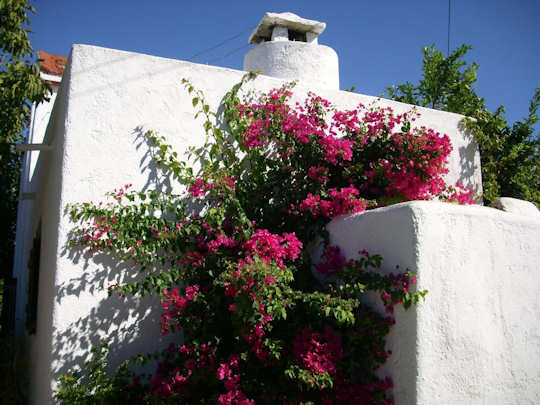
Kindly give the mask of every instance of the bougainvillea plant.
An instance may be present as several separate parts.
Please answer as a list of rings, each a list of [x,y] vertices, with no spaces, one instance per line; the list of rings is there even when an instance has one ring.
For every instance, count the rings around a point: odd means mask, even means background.
[[[57,398],[61,402],[129,398],[141,403],[294,404],[392,404],[391,380],[377,378],[374,371],[388,358],[384,340],[393,322],[392,313],[395,305],[413,306],[426,291],[415,291],[413,273],[382,273],[380,256],[361,251],[356,260],[346,260],[338,246],[331,245],[324,226],[335,217],[407,200],[440,198],[461,203],[472,203],[472,192],[459,185],[448,187],[443,180],[451,147],[449,138],[428,128],[412,126],[417,112],[397,114],[389,108],[359,106],[346,112],[335,108],[330,102],[310,93],[303,103],[291,103],[292,84],[246,100],[238,95],[244,80],[227,94],[223,102],[225,127],[218,128],[202,93],[184,80],[198,114],[205,117],[206,140],[203,146],[189,150],[189,160],[181,160],[164,138],[150,131],[145,135],[155,150],[155,159],[167,175],[184,186],[185,193],[177,195],[154,191],[136,192],[128,184],[110,194],[111,202],[103,204],[82,203],[71,206],[71,218],[79,223],[72,243],[90,252],[107,252],[121,262],[130,263],[142,272],[141,280],[130,284],[110,286],[110,293],[125,295],[160,293],[162,305],[161,327],[162,334],[180,333],[179,340],[162,353],[154,375],[147,379],[125,371],[91,386],[85,385],[79,374],[63,376]],[[377,291],[388,312],[381,316],[359,299],[367,291]],[[325,245],[322,259],[314,266],[311,255],[317,242]]]

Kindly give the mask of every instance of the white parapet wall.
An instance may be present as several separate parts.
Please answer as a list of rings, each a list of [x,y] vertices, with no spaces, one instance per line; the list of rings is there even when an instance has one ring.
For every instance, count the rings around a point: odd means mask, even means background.
[[[136,189],[171,188],[168,179],[162,178],[153,163],[142,133],[149,128],[165,136],[178,152],[185,151],[188,146],[201,143],[204,136],[201,119],[195,121],[191,98],[180,81],[185,77],[204,92],[212,109],[217,110],[225,93],[242,78],[245,72],[84,45],[75,45],[71,53],[44,140],[53,147],[52,151],[40,154],[31,186],[36,193],[29,232],[16,236],[26,247],[15,273],[20,282],[19,291],[26,291],[27,262],[32,239],[41,220],[41,249],[37,333],[27,337],[26,353],[30,359],[33,370],[28,387],[32,404],[46,404],[52,402],[53,387],[59,375],[85,360],[92,345],[96,345],[102,337],[108,337],[113,345],[112,364],[140,352],[147,352],[163,347],[167,342],[161,338],[158,323],[160,312],[156,301],[147,300],[133,301],[107,296],[106,286],[133,276],[133,269],[120,267],[105,256],[88,257],[68,247],[69,234],[73,227],[65,210],[68,203],[91,201],[102,201],[106,192],[129,183]],[[459,180],[466,185],[481,191],[480,165],[477,147],[460,125],[462,116],[423,108],[418,108],[422,116],[417,122],[449,135],[454,147],[450,160],[450,172],[447,177],[449,183]],[[310,90],[330,100],[340,108],[355,108],[359,103],[391,106],[399,113],[409,110],[411,106],[378,98],[331,89],[308,88],[299,86],[294,91],[297,100],[303,99]],[[285,81],[260,75],[247,87],[262,91],[281,86]],[[24,330],[25,293],[18,297],[18,330]],[[401,234],[388,227],[393,240],[400,236],[405,244],[415,235]],[[455,236],[460,242],[466,239],[456,232]],[[453,261],[462,253],[453,252]],[[390,257],[386,258],[391,262],[403,262]],[[404,384],[396,378],[398,389]]]
[[[448,203],[415,201],[334,219],[328,226],[331,243],[339,245],[347,258],[357,258],[361,249],[382,255],[384,272],[395,271],[396,264],[417,272],[418,290],[429,290],[425,301],[408,310],[396,309],[396,323],[389,337],[388,348],[394,353],[379,373],[393,377],[395,405],[498,404],[540,404],[540,216],[524,216],[479,206],[460,206]],[[371,295],[366,299],[382,308],[378,297]]]

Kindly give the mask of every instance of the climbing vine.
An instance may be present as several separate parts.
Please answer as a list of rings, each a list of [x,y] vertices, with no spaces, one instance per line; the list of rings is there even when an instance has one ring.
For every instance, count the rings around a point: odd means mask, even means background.
[[[326,100],[310,93],[303,103],[291,103],[293,83],[257,96],[239,96],[244,82],[252,77],[247,75],[223,99],[223,127],[214,126],[215,117],[203,95],[188,80],[183,81],[198,116],[204,117],[205,143],[188,151],[188,159],[181,159],[163,137],[151,131],[145,134],[163,171],[184,187],[184,193],[174,194],[153,191],[134,191],[129,183],[109,194],[109,202],[72,204],[69,212],[77,224],[71,244],[90,253],[103,252],[137,268],[143,276],[136,282],[108,287],[110,294],[125,295],[127,305],[132,294],[160,294],[162,304],[161,329],[163,334],[183,333],[183,338],[158,355],[140,356],[160,358],[154,374],[148,378],[133,374],[125,364],[115,376],[107,378],[97,372],[106,352],[96,349],[90,377],[77,373],[62,376],[57,398],[60,403],[112,401],[128,398],[139,403],[298,404],[392,404],[391,379],[378,379],[374,372],[389,357],[384,340],[393,322],[393,307],[415,305],[427,291],[416,291],[413,272],[381,273],[382,257],[361,250],[355,260],[344,258],[338,246],[331,245],[325,226],[332,218],[411,199],[438,199],[471,204],[473,193],[459,184],[449,187],[443,180],[451,147],[449,138],[425,127],[413,127],[418,112],[396,114],[389,108],[360,105],[353,110],[341,111]],[[360,299],[367,290],[378,293],[386,309],[386,315],[377,314]],[[323,258],[315,265],[311,262],[315,245],[324,244]]]

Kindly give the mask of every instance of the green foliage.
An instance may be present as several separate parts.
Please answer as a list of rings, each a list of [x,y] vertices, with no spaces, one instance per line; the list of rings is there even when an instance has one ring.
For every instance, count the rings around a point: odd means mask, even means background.
[[[2,405],[20,405],[24,404],[24,396],[21,389],[24,385],[24,381],[27,381],[27,375],[28,371],[24,363],[24,359],[22,356],[16,360],[14,353],[14,335],[12,331],[0,334],[0,344],[2,348],[0,355],[0,396]]]
[[[23,0],[1,0],[0,5],[0,171],[2,175],[0,179],[0,228],[2,232],[0,239],[0,277],[5,277],[11,274],[13,263],[13,256],[19,177],[21,159],[15,150],[15,144],[24,141],[24,132],[30,121],[32,103],[38,103],[46,99],[50,88],[39,78],[39,68],[33,61],[33,51],[28,36],[30,31],[26,28],[29,22],[28,14],[36,11]]]
[[[475,63],[468,65],[462,59],[471,47],[464,45],[454,51],[445,59],[443,52],[438,51],[434,46],[423,48],[422,78],[417,86],[409,82],[404,84],[387,88],[388,96],[395,100],[403,102],[446,111],[454,112],[469,116],[476,116],[479,111],[485,110],[484,100],[477,96],[473,86],[477,79],[476,72],[479,66]]]
[[[21,140],[23,130],[29,123],[32,103],[37,103],[46,99],[50,88],[39,78],[39,66],[33,62],[33,52],[28,35],[31,31],[26,27],[29,23],[28,13],[35,13],[34,8],[28,5],[26,0],[3,0],[0,4],[0,132],[0,144],[10,144]],[[3,149],[0,158],[5,159],[10,157],[8,153],[13,149]]]
[[[528,116],[522,121],[515,122],[512,126],[508,125],[504,116],[504,106],[499,107],[494,113],[485,110],[476,116],[476,120],[466,120],[465,124],[475,135],[480,147],[484,193],[484,197],[489,203],[501,196],[508,196],[530,201],[540,207],[540,135],[534,133],[533,125],[538,121],[538,111],[540,104],[540,87],[538,87],[530,103]]]
[[[177,195],[156,190],[132,191],[129,183],[109,194],[108,202],[71,204],[68,208],[71,218],[77,224],[71,235],[71,248],[82,248],[90,255],[98,252],[141,273],[139,280],[109,286],[109,293],[123,296],[160,294],[163,308],[160,326],[163,334],[182,332],[182,337],[160,355],[158,367],[151,379],[133,377],[124,366],[112,378],[106,375],[106,346],[94,350],[94,359],[86,364],[84,373],[76,371],[63,376],[56,399],[62,403],[111,403],[123,398],[134,403],[186,404],[203,403],[282,403],[389,403],[391,382],[378,379],[373,371],[388,359],[384,341],[393,320],[362,305],[358,297],[369,290],[379,295],[388,313],[399,303],[408,308],[425,296],[425,291],[415,291],[413,273],[384,274],[381,270],[382,257],[362,252],[359,259],[346,262],[338,247],[325,248],[325,260],[315,276],[311,256],[317,240],[329,245],[325,225],[335,216],[366,210],[367,201],[356,197],[363,180],[361,166],[370,171],[370,161],[397,161],[384,143],[390,141],[389,128],[395,125],[412,137],[410,118],[373,108],[358,118],[358,126],[349,125],[344,141],[319,131],[332,116],[350,117],[352,112],[341,112],[321,98],[310,94],[303,109],[294,110],[287,102],[293,83],[258,96],[258,103],[240,99],[241,85],[253,75],[248,75],[223,98],[223,127],[215,126],[216,117],[202,93],[186,80],[182,81],[191,97],[196,117],[202,117],[206,138],[201,147],[188,149],[188,160],[182,160],[163,136],[151,131],[145,134],[161,171],[188,192]],[[407,156],[407,163],[426,162],[426,167],[436,160],[435,171],[443,171],[444,152],[437,150],[430,156],[423,151]],[[320,193],[329,211],[322,217],[299,207],[314,192]],[[262,122],[269,127],[260,145],[249,144],[246,135]],[[284,119],[306,129],[299,138],[296,132],[285,129]],[[384,196],[368,190],[369,197],[387,203]],[[367,124],[377,121],[379,132],[368,132]],[[442,138],[430,132],[431,139],[445,145]],[[335,146],[319,143],[323,138]],[[407,138],[410,150],[416,145]]]
[[[485,202],[489,203],[502,196],[513,197],[530,201],[540,207],[540,139],[538,134],[534,134],[533,126],[538,120],[538,109],[540,105],[540,87],[536,88],[527,116],[524,120],[509,125],[504,117],[504,106],[499,107],[495,112],[488,111],[483,98],[479,97],[474,88],[477,78],[478,65],[474,63],[469,65],[462,59],[472,47],[464,45],[454,51],[447,57],[433,46],[423,48],[423,56],[422,77],[417,85],[407,82],[403,84],[387,88],[387,93],[390,98],[403,102],[461,114],[474,119],[466,119],[464,123],[474,134],[479,146],[481,158],[484,198]]]
[[[127,403],[134,403],[136,397],[139,393],[136,387],[131,387],[130,383],[133,379],[133,373],[127,370],[129,363],[125,363],[120,366],[112,377],[109,377],[107,355],[109,351],[109,347],[105,340],[100,346],[92,348],[91,353],[91,359],[85,363],[85,371],[84,375],[78,372],[74,372],[61,376],[58,389],[55,394],[56,403],[62,405],[115,405],[122,402]]]
[[[26,28],[29,22],[28,14],[36,11],[23,0],[0,0],[0,174],[0,228],[2,232],[0,236],[0,295],[3,299],[4,287],[8,284],[4,281],[12,275],[14,246],[21,157],[15,152],[15,144],[24,141],[24,132],[30,121],[32,103],[37,103],[45,100],[50,88],[40,79],[38,66],[33,63],[33,52],[28,36],[30,31]],[[3,403],[10,404],[23,403],[22,396],[18,390],[18,377],[16,370],[13,349],[13,337],[9,330],[1,329],[3,353],[1,361],[2,375],[0,382],[0,393]],[[5,312],[4,302],[0,298],[0,306]],[[3,319],[9,319],[4,313]]]

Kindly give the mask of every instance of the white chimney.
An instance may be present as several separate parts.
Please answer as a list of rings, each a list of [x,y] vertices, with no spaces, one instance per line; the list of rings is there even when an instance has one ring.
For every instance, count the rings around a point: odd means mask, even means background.
[[[257,45],[244,56],[244,71],[260,71],[265,75],[285,79],[298,80],[300,84],[322,88],[339,89],[339,76],[338,57],[335,51],[330,47],[318,44],[318,35],[322,33],[326,27],[326,23],[304,19],[292,13],[266,13],[261,21],[249,38],[249,43]]]

